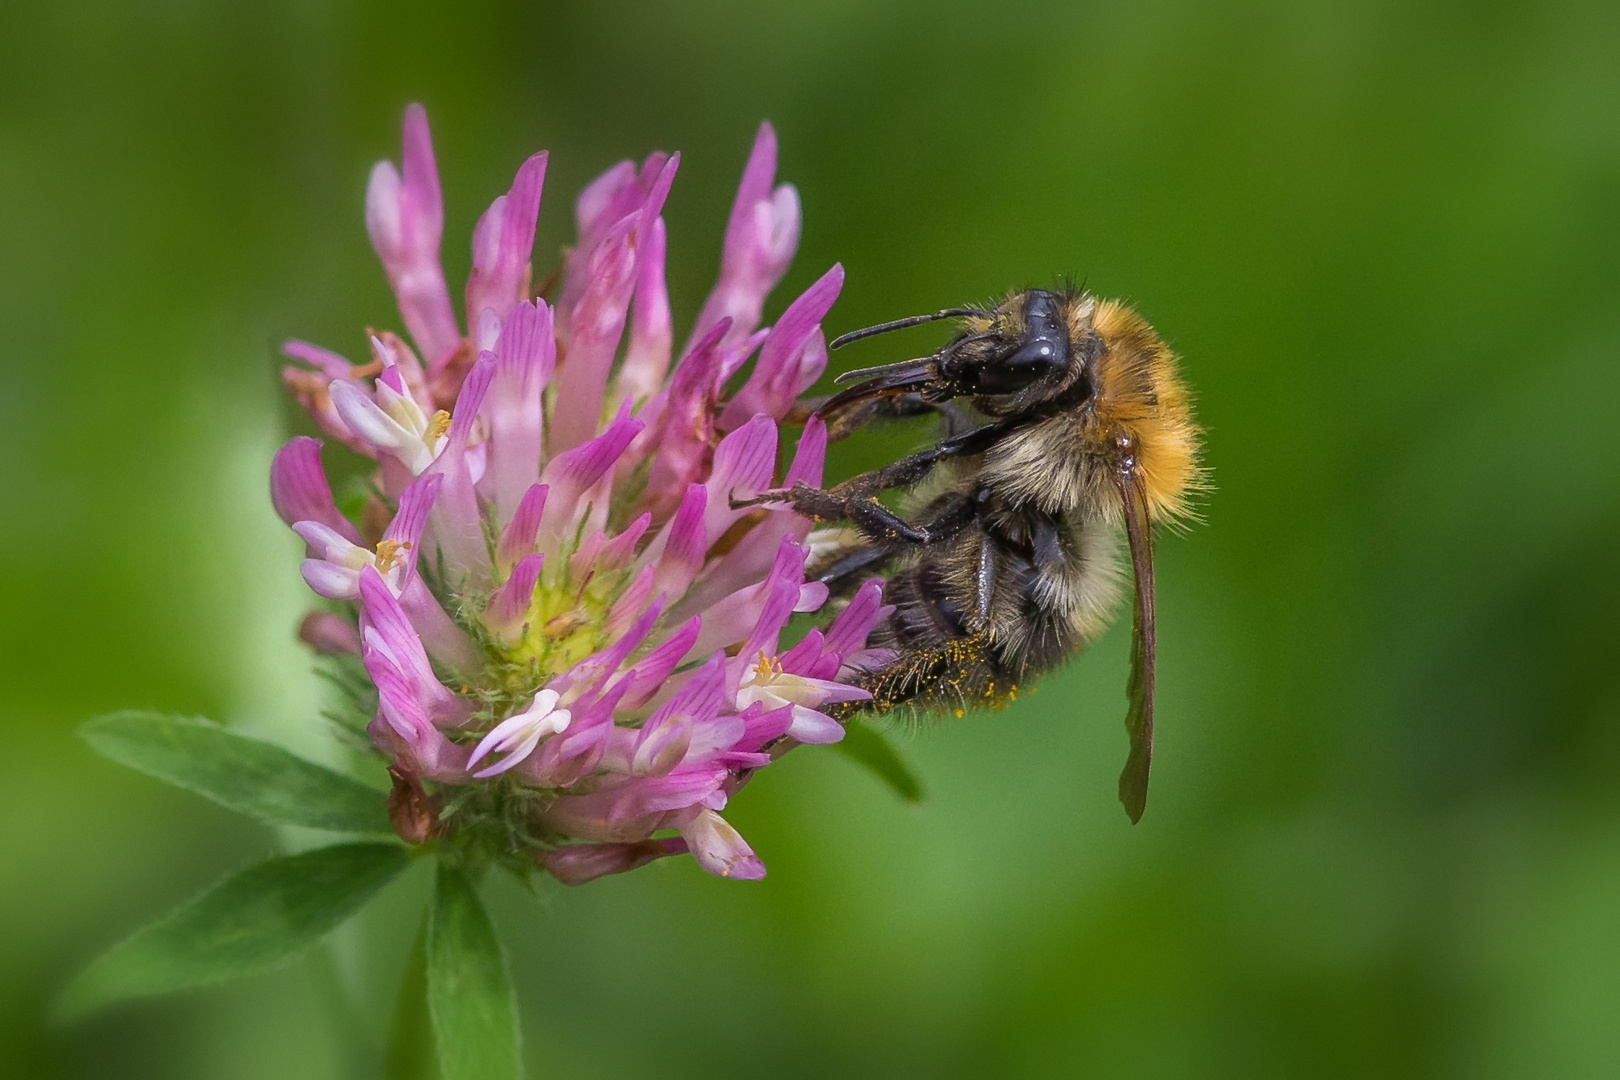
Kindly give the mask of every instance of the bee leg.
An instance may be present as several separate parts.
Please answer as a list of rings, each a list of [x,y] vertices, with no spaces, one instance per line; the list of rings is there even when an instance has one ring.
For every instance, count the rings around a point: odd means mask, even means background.
[[[844,579],[885,562],[895,555],[895,549],[885,546],[864,546],[839,557],[815,574],[815,580],[829,585],[836,594],[837,587]]]
[[[865,477],[858,478],[829,490],[816,489],[800,482],[786,493],[779,493],[769,500],[789,503],[797,513],[819,522],[847,520],[866,537],[885,545],[900,543],[925,545],[935,541],[928,529],[913,525],[897,515],[876,498],[876,489],[851,486]]]
[[[790,504],[799,513],[821,523],[847,519],[869,538],[884,543],[930,544],[937,539],[928,528],[915,526],[903,520],[882,504],[876,496],[883,490],[913,486],[925,478],[940,461],[984,452],[1006,433],[1016,428],[1022,421],[1002,420],[974,429],[874,471],[861,474],[824,491],[801,483],[786,491],[769,491],[749,499],[730,499],[732,509],[768,504]]]
[[[932,402],[915,393],[890,397],[867,399],[822,417],[827,424],[829,441],[840,441],[871,422],[936,414],[943,419],[947,435],[956,435],[971,428],[974,420],[952,402]],[[795,403],[785,419],[789,423],[803,424],[829,401],[830,397],[803,398]]]
[[[953,492],[940,497],[929,506],[927,518],[917,526],[926,531],[935,543],[957,536],[976,519],[981,498],[973,494]],[[836,593],[839,585],[852,576],[896,557],[902,550],[897,545],[878,543],[858,547],[839,556],[815,573],[815,580],[831,585]]]
[[[980,625],[984,627],[990,625],[991,605],[995,587],[997,566],[995,556],[995,544],[990,533],[986,531],[980,533],[978,559],[975,577],[975,593],[976,607]]]

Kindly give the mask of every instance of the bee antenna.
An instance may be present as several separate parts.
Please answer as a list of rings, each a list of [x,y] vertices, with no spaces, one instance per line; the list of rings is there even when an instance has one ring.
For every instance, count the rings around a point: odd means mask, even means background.
[[[904,318],[872,326],[844,334],[831,342],[829,348],[834,350],[861,339],[942,319],[972,316],[983,316],[987,313],[975,308],[949,308],[934,313]]]
[[[891,364],[848,371],[836,376],[833,381],[836,385],[876,378],[882,378],[897,374],[915,371],[918,365],[926,362],[927,358],[917,358]]]

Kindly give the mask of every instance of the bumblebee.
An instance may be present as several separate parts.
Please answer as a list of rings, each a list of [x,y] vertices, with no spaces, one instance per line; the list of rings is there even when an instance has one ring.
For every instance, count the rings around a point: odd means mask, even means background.
[[[858,330],[834,341],[831,347],[937,320],[959,320],[959,333],[930,356],[846,373],[836,381],[854,384],[811,407],[838,439],[879,418],[936,413],[945,437],[931,447],[823,490],[802,484],[736,504],[785,503],[819,523],[845,525],[820,535],[810,572],[838,595],[848,595],[866,577],[881,573],[892,612],[869,641],[894,652],[895,659],[856,678],[873,698],[846,708],[883,713],[906,703],[930,711],[1005,704],[1028,679],[1059,664],[1101,631],[1123,590],[1120,536],[1128,550],[1135,597],[1126,725],[1131,749],[1119,783],[1120,799],[1133,823],[1145,809],[1152,748],[1156,643],[1152,538],[1155,526],[1188,521],[1191,498],[1205,486],[1198,427],[1174,355],[1145,320],[1125,305],[1077,290],[1014,292],[991,308],[954,308]],[[890,488],[912,491],[905,511],[892,511],[878,496]]]

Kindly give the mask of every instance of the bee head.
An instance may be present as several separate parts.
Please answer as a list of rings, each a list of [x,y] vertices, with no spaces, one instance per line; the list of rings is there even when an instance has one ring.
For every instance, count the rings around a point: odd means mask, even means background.
[[[1090,395],[1089,361],[1092,353],[1089,321],[1096,302],[1089,296],[1069,296],[1033,288],[1013,294],[990,314],[966,317],[963,333],[929,359],[936,384],[923,392],[926,396],[971,397],[979,410],[990,416],[1007,416],[1046,403],[1076,404]]]
[[[832,343],[833,349],[869,336],[947,318],[961,318],[962,332],[931,356],[841,374],[836,381],[857,383],[825,402],[819,411],[824,416],[868,399],[913,393],[935,403],[966,396],[987,416],[1008,416],[1042,405],[1076,406],[1092,393],[1091,365],[1101,344],[1090,324],[1097,303],[1091,296],[1032,289],[1014,293],[993,309],[961,308],[898,320],[846,334]]]

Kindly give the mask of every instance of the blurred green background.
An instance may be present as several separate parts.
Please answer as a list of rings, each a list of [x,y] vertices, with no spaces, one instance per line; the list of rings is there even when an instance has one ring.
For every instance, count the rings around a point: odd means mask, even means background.
[[[609,5],[160,2],[10,5],[0,17],[0,380],[8,448],[0,463],[0,1062],[22,1077],[348,1077],[378,1038],[427,882],[418,867],[317,959],[235,986],[123,1007],[66,1030],[45,1022],[46,1005],[74,970],[115,939],[278,844],[269,832],[95,757],[72,733],[86,716],[125,705],[209,715],[326,756],[317,682],[292,637],[304,600],[296,543],[269,511],[264,471],[293,420],[274,382],[276,343],[293,334],[359,354],[363,326],[398,324],[362,226],[365,173],[396,147],[405,102],[429,106],[447,198],[446,266],[461,281],[470,225],[532,149],[552,150],[536,265],[570,238],[572,193],[613,161],[658,147],[685,152],[668,214],[673,301],[689,320],[713,277],[725,212],[757,121],[770,118],[805,207],[804,243],[768,315],[837,259],[849,270],[833,332],[1070,275],[1136,304],[1186,358],[1217,484],[1203,527],[1160,543],[1161,700],[1153,805],[1134,829],[1115,803],[1127,650],[1122,629],[1010,710],[927,728],[905,745],[931,796],[908,807],[834,753],[798,752],[736,800],[733,818],[770,867],[762,885],[722,883],[683,860],[534,900],[503,884],[490,896],[518,979],[534,1076],[1612,1076],[1620,1066],[1620,568],[1620,8],[1610,3],[882,3]],[[841,446],[832,467],[845,473],[900,449],[898,435]],[[875,344],[842,365],[888,358]]]

